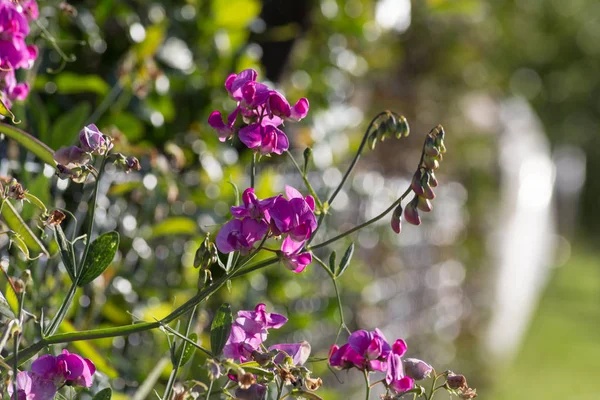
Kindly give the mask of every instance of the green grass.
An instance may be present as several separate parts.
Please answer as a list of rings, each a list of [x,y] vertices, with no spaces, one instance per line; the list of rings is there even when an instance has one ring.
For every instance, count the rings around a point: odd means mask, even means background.
[[[479,395],[492,400],[518,399],[571,400],[600,399],[600,378],[598,374],[600,365],[600,255],[587,249],[578,249],[567,264],[555,270],[542,298],[520,351],[512,365],[499,376],[495,376],[496,388],[489,396]]]

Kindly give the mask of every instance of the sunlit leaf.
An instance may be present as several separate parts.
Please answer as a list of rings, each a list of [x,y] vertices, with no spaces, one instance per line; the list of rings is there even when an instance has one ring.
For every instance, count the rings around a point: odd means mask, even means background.
[[[48,211],[45,205],[40,199],[29,192],[25,192],[25,199],[32,204],[44,212],[44,213]]]
[[[24,131],[9,125],[0,122],[0,132],[14,140],[43,161],[51,166],[55,166],[56,164],[53,157],[54,151],[44,143]]]
[[[352,258],[354,250],[354,243],[350,243],[352,244],[349,246],[341,260],[339,267],[336,273],[336,277],[338,277],[342,276],[350,264],[350,262]]]
[[[103,273],[113,260],[118,249],[119,241],[119,234],[113,231],[103,234],[91,243],[89,251],[81,271],[82,276],[79,280],[79,286],[83,286],[91,282]]]
[[[221,305],[216,313],[211,326],[211,351],[217,358],[221,354],[230,334],[233,321],[232,313],[230,304],[225,303]]]
[[[182,350],[185,345],[185,349],[182,357],[180,365],[182,366],[186,364],[191,358],[196,349],[194,346],[184,341],[177,350],[175,360],[179,360],[182,355]],[[196,333],[191,333],[188,338],[188,339],[196,344],[198,337]]]
[[[5,297],[8,304],[10,308],[14,315],[18,315],[19,311],[19,302],[18,297],[10,282],[7,282],[6,286],[5,287]]]
[[[74,282],[76,278],[76,261],[73,244],[66,237],[60,225],[55,227],[56,237],[56,241],[59,247],[62,261],[70,277],[72,282]]]
[[[43,254],[48,255],[48,252],[43,244],[24,221],[16,210],[12,205],[9,200],[5,200],[2,205],[1,210],[1,214],[7,226],[21,238],[29,251],[27,255],[31,260],[39,257]]]
[[[214,0],[212,3],[213,21],[216,27],[237,30],[243,30],[253,19],[257,17],[261,9],[261,5],[259,1],[255,0]]]

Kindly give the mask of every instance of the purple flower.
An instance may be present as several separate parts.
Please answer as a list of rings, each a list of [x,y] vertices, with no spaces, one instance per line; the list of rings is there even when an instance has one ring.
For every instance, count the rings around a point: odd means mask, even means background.
[[[102,131],[101,133],[95,124],[91,124],[86,126],[80,131],[79,136],[81,147],[83,151],[97,155],[103,155],[107,153],[113,146],[110,140],[106,138]]]
[[[88,359],[75,354],[70,353],[66,350],[65,350],[58,356],[46,355],[42,356],[32,363],[32,371],[40,376],[44,379],[50,380],[60,385],[64,383],[73,386],[91,387],[93,380],[93,375],[96,370],[95,365]]]
[[[70,169],[84,165],[90,162],[91,158],[85,151],[80,148],[76,146],[71,146],[69,147],[64,147],[60,149],[54,153],[54,160],[59,164],[63,166],[68,169]]]
[[[284,119],[298,121],[306,116],[309,108],[308,99],[302,98],[292,107],[282,94],[270,88],[266,85],[256,81],[257,73],[250,68],[237,74],[232,74],[225,80],[225,87],[231,98],[237,102],[237,107],[234,112],[229,115],[226,124],[219,111],[214,111],[210,116],[208,121],[210,126],[217,131],[220,140],[224,141],[232,137],[235,132],[234,127],[238,114],[241,114],[243,122],[248,125],[239,130],[239,138],[247,147],[258,150],[263,156],[272,153],[281,154],[289,148],[289,141],[285,133],[277,128],[283,123]]]
[[[282,197],[277,198],[270,212],[271,216],[271,229],[275,235],[280,235],[284,233],[289,233],[291,238],[295,241],[301,242],[308,239],[317,226],[317,222],[314,213],[314,209],[315,205],[314,200],[311,196],[303,197],[297,190],[290,186],[286,186],[286,199]]]
[[[414,379],[406,375],[404,369],[404,365],[401,357],[405,354],[407,347],[406,343],[402,339],[398,339],[392,346],[392,349],[389,355],[388,362],[388,366],[386,376],[386,385],[393,390],[398,393],[404,392],[411,389],[414,385]]]
[[[311,351],[311,346],[307,341],[303,341],[299,343],[289,344],[279,344],[271,346],[267,349],[270,351],[277,350],[281,352],[275,357],[273,361],[277,364],[282,363],[286,357],[286,355],[292,358],[292,361],[295,366],[303,365],[307,361]]]
[[[388,358],[393,349],[389,344],[380,329],[371,332],[363,330],[359,330],[352,333],[348,339],[348,343],[341,347],[331,346],[329,363],[332,366],[344,369],[355,367],[361,370],[374,371],[386,371],[388,368]]]
[[[211,127],[216,130],[220,141],[224,142],[228,139],[233,135],[234,131],[233,127],[236,121],[240,109],[238,106],[227,118],[227,124],[224,124],[222,114],[218,111],[213,111],[209,117],[208,122]]]
[[[292,271],[296,273],[302,272],[312,261],[312,254],[309,252],[304,252],[300,253],[300,251],[304,245],[304,242],[296,242],[288,236],[283,240],[281,250],[283,257],[283,261],[285,266]]]
[[[254,123],[240,129],[239,136],[240,140],[250,149],[258,149],[262,155],[267,155],[273,152],[280,155],[289,148],[289,140],[284,132],[272,125],[268,125],[264,126],[258,123]]]
[[[263,221],[258,221],[247,218],[242,220],[235,219],[227,222],[218,233],[216,237],[216,244],[218,249],[223,253],[229,253],[233,251],[239,251],[243,254],[247,254],[252,248],[255,243],[263,238],[268,233],[269,227],[267,223]]]
[[[268,223],[270,220],[269,210],[275,202],[276,197],[267,198],[263,200],[259,200],[255,193],[253,188],[247,188],[242,195],[243,206],[232,206],[231,211],[232,215],[237,218],[243,218],[248,217],[259,221],[264,219]]]
[[[427,378],[431,373],[433,369],[432,366],[421,360],[413,358],[405,358],[403,361],[404,371],[406,375],[413,379],[418,381]]]
[[[13,395],[14,391],[14,386],[11,381],[7,388],[10,398],[14,400],[49,400],[53,399],[56,393],[56,388],[53,382],[42,378],[41,376],[35,373],[27,371],[22,371],[17,374],[16,382],[17,384],[17,392],[16,396]]]
[[[329,364],[333,367],[343,369],[347,369],[359,366],[363,364],[364,358],[351,348],[350,344],[345,344],[340,347],[336,345],[331,346],[329,354]]]
[[[267,337],[268,329],[272,328],[277,329],[284,325],[288,321],[285,316],[275,313],[268,313],[265,311],[266,305],[261,303],[257,305],[253,311],[238,311],[238,318],[234,321],[230,335],[223,350],[224,356],[238,361],[245,362],[251,360],[251,355],[252,351],[257,350]]]
[[[244,389],[240,388],[236,389],[235,394],[235,398],[239,400],[265,400],[266,396],[267,387],[263,385],[257,384],[253,384],[248,388]]]
[[[37,18],[37,6],[34,2],[30,1],[26,3],[27,8],[24,8],[20,5],[10,1],[2,1],[0,4],[0,56],[2,60],[9,63],[12,68],[28,68],[32,66],[33,62],[37,56],[37,48],[34,46],[27,46],[25,42],[25,38],[29,33],[29,19]]]

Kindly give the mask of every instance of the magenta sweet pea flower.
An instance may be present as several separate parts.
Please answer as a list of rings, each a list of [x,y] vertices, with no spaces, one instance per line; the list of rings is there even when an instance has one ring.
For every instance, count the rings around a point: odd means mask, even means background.
[[[309,103],[307,99],[306,98],[302,98],[298,100],[298,101],[291,109],[289,118],[295,121],[299,121],[304,118],[305,118],[308,113],[309,107]]]
[[[254,123],[240,129],[239,136],[240,140],[250,149],[257,149],[263,155],[269,155],[271,152],[280,155],[289,148],[289,140],[284,132],[272,125],[268,125],[264,126],[259,123]]]
[[[101,132],[99,130],[95,124],[91,124],[86,126],[80,131],[79,136],[81,147],[84,151],[92,154],[99,155],[103,155],[112,149],[113,145],[111,141]]]
[[[267,234],[269,227],[267,223],[263,221],[258,221],[248,218],[241,220],[236,219],[228,221],[221,229],[216,236],[216,244],[218,249],[223,253],[229,253],[233,251],[239,251],[243,254],[247,254],[253,247],[254,243],[262,239]]]
[[[404,365],[401,357],[406,353],[407,346],[403,339],[398,339],[392,346],[392,348],[388,358],[388,366],[386,374],[386,385],[393,390],[398,393],[404,392],[413,388],[414,384],[414,379],[406,375],[404,369]]]
[[[237,315],[241,318],[246,318],[255,321],[259,323],[266,329],[272,328],[277,329],[284,325],[288,320],[285,316],[275,313],[270,313],[266,312],[266,304],[260,303],[255,307],[254,311],[239,311]]]
[[[14,394],[14,384],[10,383],[7,388],[10,398],[14,400],[49,400],[53,399],[56,393],[56,388],[54,383],[33,372],[23,371],[18,373],[16,378],[17,388],[16,397]]]
[[[385,371],[387,368],[387,359],[391,349],[382,332],[378,328],[374,331],[370,332],[363,330],[356,331],[349,336],[348,343],[360,356],[364,358],[364,362],[360,369],[366,369],[370,371]]]
[[[304,252],[300,253],[300,251],[304,245],[304,242],[297,242],[293,240],[288,236],[283,240],[282,244],[281,251],[283,258],[284,265],[293,272],[298,273],[302,272],[312,261],[312,254],[309,252]]]
[[[276,350],[280,352],[273,360],[277,365],[281,363],[286,359],[286,355],[292,358],[292,361],[295,366],[299,366],[304,364],[308,359],[311,352],[311,346],[307,341],[303,341],[299,343],[287,344],[279,344],[271,346],[267,349],[270,351]]]
[[[96,370],[95,366],[91,361],[76,354],[69,353],[66,349],[58,356],[46,355],[42,356],[32,363],[32,371],[45,379],[52,381],[57,385],[68,384],[66,385],[76,386],[91,387],[93,380],[93,375]]]
[[[282,197],[277,198],[270,212],[271,216],[271,227],[273,234],[278,235],[288,233],[293,240],[300,242],[308,239],[317,226],[317,222],[314,213],[315,202],[312,196],[303,197],[297,190],[290,186],[286,186],[286,199]]]
[[[344,369],[349,369],[355,367],[363,366],[364,358],[355,351],[352,348],[349,344],[345,344],[340,347],[336,345],[331,346],[329,354],[329,364],[333,367]]]
[[[269,210],[275,202],[276,197],[273,197],[262,200],[258,199],[253,188],[248,188],[243,192],[242,197],[243,205],[239,206],[232,206],[230,210],[233,216],[237,218],[243,218],[248,217],[257,220],[264,220],[269,223],[270,219]]]
[[[222,115],[219,111],[215,111],[210,114],[208,121],[209,125],[216,131],[218,135],[221,142],[225,142],[226,140],[231,138],[234,132],[233,125],[234,127],[240,109],[238,106],[233,112],[228,115],[227,120],[227,124],[224,123]]]

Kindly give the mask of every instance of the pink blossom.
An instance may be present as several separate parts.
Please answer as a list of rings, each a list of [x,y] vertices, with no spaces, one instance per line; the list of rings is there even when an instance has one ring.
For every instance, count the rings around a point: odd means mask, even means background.
[[[33,372],[23,371],[18,373],[16,378],[17,388],[17,393],[15,397],[14,392],[14,384],[10,383],[7,388],[10,398],[14,400],[49,400],[53,399],[56,393],[56,388],[54,383]]]
[[[239,206],[232,206],[231,211],[232,215],[237,218],[241,218],[248,217],[257,220],[265,220],[266,222],[270,222],[269,210],[273,205],[277,197],[273,197],[262,200],[258,199],[253,188],[247,188],[244,192],[242,196],[243,205]]]
[[[297,190],[290,186],[286,186],[286,199],[282,197],[277,198],[271,210],[271,228],[274,234],[277,235],[288,233],[293,240],[300,242],[308,239],[317,226],[317,222],[314,213],[315,202],[312,196],[303,197]]]
[[[300,253],[300,251],[304,245],[304,242],[296,242],[288,236],[283,240],[282,244],[281,251],[283,255],[283,261],[285,266],[292,271],[298,273],[302,272],[312,261],[312,256],[310,252],[304,252]]]
[[[81,147],[86,152],[98,155],[103,155],[107,153],[113,146],[112,142],[101,132],[99,130],[95,124],[91,124],[86,126],[80,131],[79,136]]]
[[[227,222],[218,233],[216,237],[216,244],[218,249],[223,253],[229,253],[233,251],[239,251],[246,255],[253,247],[254,243],[260,240],[267,234],[269,227],[264,221],[258,221],[251,219],[247,219],[241,220],[235,219]]]
[[[32,371],[45,379],[53,381],[59,385],[64,383],[73,386],[91,387],[93,380],[93,375],[96,369],[94,364],[88,359],[82,357],[76,354],[69,353],[66,349],[58,356],[46,355],[42,356],[32,363]]]
[[[240,129],[239,136],[241,142],[251,149],[257,149],[263,155],[269,155],[271,152],[280,155],[289,148],[289,142],[285,133],[279,129],[272,125],[268,125],[264,126],[258,123],[254,123]]]

